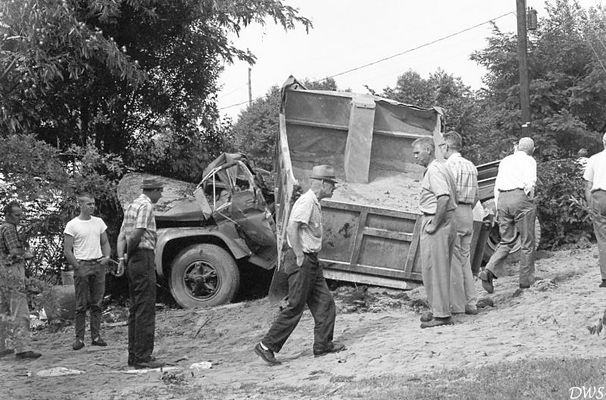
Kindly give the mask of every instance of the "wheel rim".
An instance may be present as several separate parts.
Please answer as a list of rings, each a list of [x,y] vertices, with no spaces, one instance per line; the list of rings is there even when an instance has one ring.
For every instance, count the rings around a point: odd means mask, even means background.
[[[199,300],[207,300],[215,296],[220,287],[221,281],[215,267],[210,263],[202,261],[195,261],[188,265],[183,276],[183,281],[186,292],[192,298]]]

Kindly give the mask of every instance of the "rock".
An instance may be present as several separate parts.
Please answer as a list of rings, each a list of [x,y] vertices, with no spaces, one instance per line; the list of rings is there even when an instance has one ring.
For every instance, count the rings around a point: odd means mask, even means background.
[[[484,298],[480,298],[477,302],[477,308],[483,308],[490,307],[494,307],[494,302],[492,298],[488,297],[482,297]]]
[[[51,295],[52,299],[48,299],[44,307],[47,316],[49,320],[60,319],[74,319],[75,315],[75,294],[73,285],[56,285],[52,287]]]

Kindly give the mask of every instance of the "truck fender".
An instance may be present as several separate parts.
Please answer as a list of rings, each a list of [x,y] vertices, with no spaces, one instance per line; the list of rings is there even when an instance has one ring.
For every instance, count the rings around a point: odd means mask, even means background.
[[[192,227],[181,227],[179,228],[168,228],[159,230],[157,240],[155,252],[155,262],[157,275],[163,278],[164,272],[162,260],[165,247],[171,241],[177,239],[189,237],[197,237],[201,238],[208,237],[213,237],[217,238],[224,243],[232,255],[236,260],[249,256],[253,253],[246,245],[242,239],[241,243],[226,235],[222,232],[218,230],[210,230],[202,228]]]

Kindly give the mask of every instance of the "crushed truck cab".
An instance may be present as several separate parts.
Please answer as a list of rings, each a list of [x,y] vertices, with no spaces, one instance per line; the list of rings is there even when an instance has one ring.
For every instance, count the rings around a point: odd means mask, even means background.
[[[202,181],[197,185],[168,178],[155,176],[164,183],[163,196],[155,206],[157,233],[155,260],[157,275],[167,283],[174,299],[183,307],[213,306],[232,301],[240,285],[239,261],[245,268],[248,263],[267,269],[273,268],[276,263],[276,250],[275,227],[271,212],[272,199],[261,176],[254,172],[242,154],[223,154],[209,165],[204,171]],[[132,173],[125,176],[119,183],[117,194],[124,208],[141,193],[141,181],[151,175]]]

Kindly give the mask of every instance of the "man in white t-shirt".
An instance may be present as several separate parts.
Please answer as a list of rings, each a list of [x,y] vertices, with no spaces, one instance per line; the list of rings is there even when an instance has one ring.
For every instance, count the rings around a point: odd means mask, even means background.
[[[89,194],[80,194],[78,198],[80,213],[77,217],[68,222],[64,231],[64,253],[67,260],[74,268],[74,282],[76,302],[75,332],[76,336],[73,349],[78,350],[84,347],[84,340],[86,311],[90,306],[90,329],[92,341],[92,345],[101,346],[107,346],[106,342],[100,336],[100,326],[102,310],[102,302],[105,286],[105,265],[108,263],[111,249],[106,233],[107,226],[102,219],[91,215],[95,209],[95,199]]]
[[[599,261],[602,280],[599,287],[606,288],[606,150],[604,150],[588,158],[583,177],[586,181],[585,193],[593,223],[594,231],[597,241],[599,253]],[[603,145],[606,148],[606,134],[604,134],[602,140]]]

